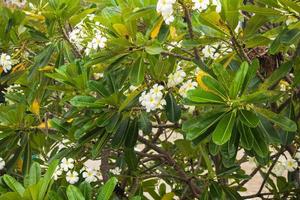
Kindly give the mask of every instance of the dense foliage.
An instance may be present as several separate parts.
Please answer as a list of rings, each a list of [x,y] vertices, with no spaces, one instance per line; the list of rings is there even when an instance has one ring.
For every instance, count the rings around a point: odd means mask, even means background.
[[[0,87],[1,91],[0,120],[0,200],[30,199],[35,200],[127,199],[131,200],[148,199],[249,199],[257,197],[264,199],[300,199],[300,175],[299,171],[300,153],[299,123],[300,119],[300,0],[104,0],[5,0],[0,5]],[[245,193],[247,184],[257,173],[263,178],[255,194]],[[249,174],[243,166],[247,162],[255,167]]]

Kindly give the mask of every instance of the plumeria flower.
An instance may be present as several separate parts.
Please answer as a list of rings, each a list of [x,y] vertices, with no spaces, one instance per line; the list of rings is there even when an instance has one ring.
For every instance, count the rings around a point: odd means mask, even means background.
[[[161,98],[163,94],[161,91],[165,88],[161,85],[156,84],[154,85],[153,86],[153,87],[150,91],[151,94],[156,97]]]
[[[92,46],[92,47],[95,51],[96,50],[99,48],[101,49],[105,47],[107,39],[107,38],[98,33],[98,34],[95,35],[95,39],[94,37],[92,41],[91,40]]]
[[[61,176],[63,171],[62,170],[60,167],[57,167],[53,175],[54,180],[56,180]]]
[[[63,158],[61,162],[60,166],[64,171],[68,171],[69,169],[73,169],[74,167],[74,159],[70,158],[66,159],[67,158]]]
[[[216,6],[216,12],[219,13],[221,12],[222,6],[220,0],[212,0],[212,4]]]
[[[273,169],[272,172],[278,176],[282,176],[284,172],[286,169],[285,165],[281,162],[280,162],[276,163],[276,164]]]
[[[202,52],[205,58],[210,58],[214,59],[216,58],[215,53],[215,48],[214,48],[211,46],[210,45],[206,45],[202,50]]]
[[[0,157],[0,170],[3,170],[5,166],[5,160],[4,162],[3,158]]]
[[[162,109],[165,104],[166,106],[166,102],[164,98],[163,100],[163,94],[162,89],[163,91],[163,86],[156,84],[149,90],[151,91],[147,93],[146,91],[143,92],[139,99],[139,101],[141,104],[141,105],[145,107],[147,112],[153,111],[157,109]]]
[[[183,82],[184,78],[186,75],[186,73],[179,67],[176,72],[169,75],[168,78],[168,84],[167,82],[168,87],[173,87]]]
[[[297,151],[294,157],[296,159],[300,162],[300,151]]]
[[[179,94],[184,97],[188,96],[187,95],[187,93],[188,91],[196,88],[198,84],[196,84],[198,83],[191,80],[186,81],[188,82],[182,83],[184,84],[180,87],[179,92]]]
[[[162,15],[164,20],[166,24],[169,24],[173,22],[174,21],[173,10],[173,4],[175,4],[176,0],[158,0],[157,6],[156,8],[157,12],[161,14]]]
[[[171,51],[176,47],[181,48],[182,46],[182,40],[178,42],[174,41],[170,43],[172,45],[168,45],[167,48],[170,52]]]
[[[112,174],[113,173],[115,175],[120,175],[121,171],[122,171],[120,167],[115,167],[115,168],[110,170]]]
[[[294,159],[287,159],[285,164],[286,168],[289,172],[292,172],[296,170],[298,166],[298,164],[296,160]]]
[[[3,70],[5,73],[9,71],[10,69],[11,71],[12,65],[12,61],[10,55],[5,54],[7,53],[2,53],[0,57],[0,66],[2,66]]]
[[[83,178],[85,178],[85,181],[89,183],[94,182],[97,180],[96,175],[97,175],[97,171],[94,169],[86,168],[84,172],[82,174]]]
[[[192,0],[192,1],[194,4],[193,8],[191,9],[195,10],[199,10],[201,13],[202,11],[207,9],[210,2],[208,1],[210,0]]]
[[[79,179],[78,174],[76,171],[68,171],[66,175],[66,181],[71,184],[76,184],[74,183],[78,182]]]

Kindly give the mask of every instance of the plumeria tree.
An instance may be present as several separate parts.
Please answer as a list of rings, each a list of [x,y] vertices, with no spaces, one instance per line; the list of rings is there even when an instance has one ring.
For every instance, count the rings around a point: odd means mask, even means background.
[[[250,199],[254,198],[269,199],[300,199],[300,181],[299,174],[300,152],[299,124],[300,114],[300,33],[300,1],[296,0],[107,0],[100,1],[88,0],[3,0],[0,4],[0,97],[0,160],[1,180],[0,199],[51,199],[58,200],[96,199],[100,200],[119,199],[139,200],[144,199]],[[254,179],[259,181],[254,192],[249,190],[249,183]]]

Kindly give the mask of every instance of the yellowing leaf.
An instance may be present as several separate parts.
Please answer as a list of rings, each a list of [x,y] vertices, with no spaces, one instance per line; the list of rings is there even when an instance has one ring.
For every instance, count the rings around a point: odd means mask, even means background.
[[[23,162],[20,158],[17,162],[17,171],[21,173],[22,173],[22,170]]]
[[[152,30],[150,35],[152,39],[156,38],[160,30],[161,26],[163,22],[163,18],[160,18],[156,23]]]
[[[116,23],[117,24],[113,24],[113,27],[119,35],[124,36],[129,36],[129,33],[127,28],[124,24]]]
[[[19,64],[15,66],[12,70],[12,72],[24,70],[25,69],[25,65],[23,63],[19,63]]]
[[[203,77],[205,76],[209,76],[207,73],[201,70],[200,70],[197,75],[196,79],[200,88],[204,89],[205,91],[209,91],[209,88],[206,86],[202,80]]]
[[[170,28],[170,35],[172,40],[176,40],[177,36],[178,37],[176,32],[176,28],[174,26],[170,26],[169,30]]]
[[[40,106],[38,101],[39,100],[35,99],[32,104],[30,109],[32,113],[37,114],[35,115],[39,115],[40,110]]]
[[[66,121],[69,123],[71,123],[74,119],[75,118],[71,118]]]
[[[41,68],[39,68],[39,71],[48,71],[46,72],[51,71],[52,71],[56,68],[53,66],[45,66]]]
[[[43,122],[36,127],[42,129],[51,128],[51,125],[49,121],[47,121],[47,127],[46,128],[46,123],[44,122]]]
[[[36,14],[28,11],[22,11],[26,13],[25,14],[31,19],[34,20],[40,20],[41,21],[45,20],[45,17],[42,15]]]
[[[175,195],[173,192],[171,192],[164,194],[164,195],[161,200],[172,200]]]

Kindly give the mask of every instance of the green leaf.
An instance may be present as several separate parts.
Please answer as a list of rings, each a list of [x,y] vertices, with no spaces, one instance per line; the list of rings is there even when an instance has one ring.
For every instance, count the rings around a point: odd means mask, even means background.
[[[112,139],[112,146],[116,148],[116,147],[120,147],[124,142],[126,137],[128,125],[129,123],[129,118],[127,117],[125,117],[120,123],[118,128],[113,138]]]
[[[259,122],[259,119],[256,114],[250,111],[246,110],[240,110],[240,116],[239,114],[241,122],[249,127],[253,127],[253,128],[257,126]]]
[[[235,121],[235,117],[236,113],[237,112],[233,111],[224,116],[219,122],[217,126],[212,134],[212,139],[217,145],[221,145],[224,144],[230,139]]]
[[[214,91],[217,95],[221,97],[226,98],[227,94],[226,96],[227,93],[223,87],[223,86],[219,84],[219,82],[210,76],[204,76],[201,78],[203,82],[210,90]]]
[[[252,5],[244,5],[246,6],[242,6],[241,9],[242,10],[249,12],[250,12],[264,16],[274,16],[278,17],[283,14],[279,11],[271,8],[264,7],[260,7]]]
[[[3,179],[5,183],[12,191],[17,192],[20,196],[24,196],[23,195],[25,191],[25,188],[23,187],[21,183],[20,183],[14,178],[6,174],[3,177]]]
[[[265,80],[263,84],[261,84],[260,89],[267,89],[271,87],[277,83],[280,80],[284,77],[285,77],[288,72],[292,69],[293,65],[293,63],[289,61],[283,64],[277,69],[266,79]]]
[[[121,104],[119,108],[119,112],[123,111],[125,109],[131,105],[139,94],[142,92],[142,88],[140,88],[142,87],[138,88],[129,94],[128,94],[126,98]]]
[[[40,179],[41,175],[41,171],[40,164],[36,162],[33,162],[30,168],[29,174],[26,175],[24,181],[24,185],[27,187],[31,185],[33,185],[37,183]]]
[[[109,93],[105,87],[104,84],[98,81],[90,80],[88,83],[88,85],[89,89],[96,92],[102,96],[105,97],[109,96]]]
[[[145,49],[146,52],[151,55],[156,55],[161,53],[162,51],[163,53],[163,48],[159,47],[161,46],[157,46],[153,45],[155,46],[146,46]]]
[[[67,188],[66,194],[67,193],[68,200],[85,200],[84,196],[83,195],[79,189],[75,186],[71,185],[70,184]]]
[[[243,62],[240,67],[238,71],[237,71],[235,76],[231,84],[229,92],[230,97],[236,98],[238,95],[242,94],[242,92],[241,90],[245,80],[248,70],[249,66],[247,62]]]
[[[137,140],[138,136],[138,130],[139,132],[138,125],[138,119],[136,118],[130,122],[128,127],[127,130],[125,142],[125,147],[132,148],[136,145]]]
[[[142,131],[146,134],[147,134],[151,133],[152,129],[152,124],[146,112],[141,112],[141,114],[139,116],[138,125],[139,123],[139,128],[143,130]]]
[[[144,80],[145,73],[146,67],[145,63],[144,65],[144,60],[142,54],[140,57],[136,59],[130,72],[130,80],[131,84],[136,86],[141,84]]]
[[[166,113],[168,120],[175,123],[176,122],[180,119],[181,113],[181,109],[179,105],[177,105],[176,101],[172,93],[168,93],[166,96]]]
[[[23,198],[16,192],[8,192],[0,196],[0,200],[23,200]]]
[[[42,200],[44,199],[46,195],[48,190],[50,190],[51,187],[50,187],[52,180],[53,182],[52,178],[53,174],[55,171],[59,162],[58,160],[53,160],[49,166],[47,171],[43,178],[39,181],[41,185],[40,188],[38,198],[38,200]]]
[[[215,112],[211,112],[199,116],[195,118],[185,121],[182,126],[182,130],[186,132],[186,138],[189,140],[193,140],[195,139],[202,134],[221,119],[224,115],[226,113]]]
[[[239,9],[242,2],[241,0],[223,0],[221,1],[222,7],[222,14],[224,14],[226,20],[232,30],[234,30],[238,24],[239,18]]]
[[[193,102],[197,103],[210,104],[224,104],[224,102],[222,98],[215,94],[211,92],[203,90],[204,89],[198,88],[197,89],[191,90],[190,89],[187,93],[187,99],[188,99]]]
[[[92,199],[92,188],[90,184],[91,183],[89,183],[85,181],[81,183],[79,187],[79,188],[82,193],[82,194],[86,200],[88,200]]]
[[[259,90],[259,91],[246,95],[244,95],[238,100],[242,103],[261,103],[272,102],[276,101],[281,97],[282,93],[283,92],[278,91],[266,90]]]
[[[251,150],[253,146],[254,141],[254,137],[250,128],[240,123],[238,127],[241,138],[241,146],[248,150]]]
[[[129,169],[129,170],[133,171],[136,170],[138,164],[138,160],[136,154],[134,150],[134,148],[125,148],[124,152],[125,154],[125,160]]]
[[[268,150],[268,145],[265,138],[263,136],[258,130],[256,127],[255,129],[251,129],[252,132],[254,137],[253,144],[253,149],[257,154],[259,156],[263,158],[267,156],[269,151]]]
[[[114,177],[110,178],[100,189],[100,191],[97,197],[97,200],[109,200],[113,193],[114,189],[117,184],[118,180]]]
[[[253,35],[257,32],[258,32],[259,28],[268,21],[268,20],[269,19],[264,16],[260,15],[256,15],[252,17],[247,21],[247,26],[246,26],[244,31],[245,37],[245,38],[249,38],[254,36]]]
[[[77,96],[73,97],[70,101],[71,104],[76,107],[102,107],[103,105],[104,104],[100,102],[96,102],[96,98],[91,96]]]
[[[273,112],[263,108],[253,107],[254,111],[263,117],[269,120],[280,127],[284,130],[292,132],[294,132],[297,130],[297,126],[295,122],[284,116],[279,114],[277,114]]]

